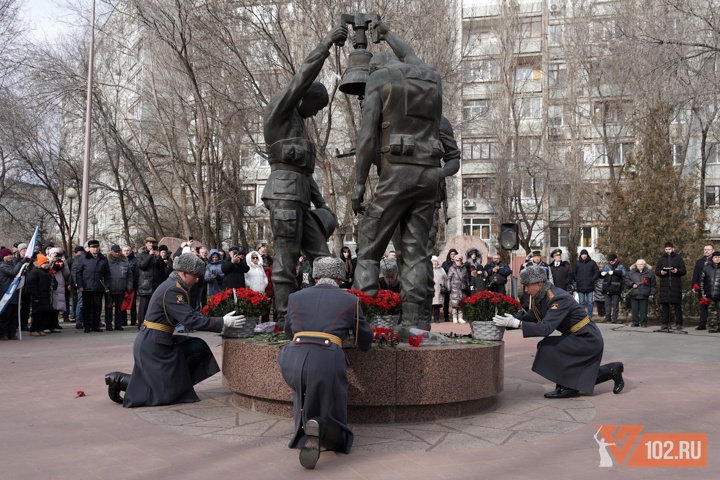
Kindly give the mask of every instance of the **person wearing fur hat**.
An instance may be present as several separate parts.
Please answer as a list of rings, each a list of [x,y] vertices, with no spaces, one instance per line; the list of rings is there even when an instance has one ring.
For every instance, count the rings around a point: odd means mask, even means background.
[[[120,372],[112,372],[105,376],[109,397],[127,408],[143,406],[156,406],[200,401],[192,386],[221,371],[207,343],[199,338],[173,334],[177,325],[182,324],[189,330],[221,332],[223,326],[238,328],[245,324],[245,317],[232,312],[222,317],[211,317],[203,315],[192,307],[189,292],[205,273],[205,263],[192,253],[184,253],[173,260],[173,271],[167,280],[160,285],[153,295],[145,319],[133,345],[134,367],[131,375]],[[126,391],[124,398],[120,396],[121,391]]]
[[[354,332],[356,346],[366,351],[371,348],[373,337],[372,330],[365,320],[362,308],[357,297],[337,287],[346,277],[345,267],[341,259],[330,257],[315,259],[313,275],[317,282],[315,286],[298,291],[289,296],[285,328],[285,333],[292,342],[284,347],[278,357],[281,372],[286,382],[294,391],[294,409],[295,431],[288,447],[300,449],[299,459],[302,466],[310,469],[314,468],[319,457],[321,448],[349,454],[353,443],[353,433],[347,425],[347,362],[342,347],[348,340],[348,331]]]
[[[614,381],[613,393],[619,394],[625,386],[622,374],[624,367],[621,362],[615,362],[600,366],[604,347],[603,338],[599,328],[590,320],[584,308],[574,300],[573,296],[564,290],[553,285],[548,279],[544,268],[540,266],[530,266],[520,272],[521,281],[531,298],[530,302],[531,308],[519,319],[509,314],[495,316],[493,320],[496,325],[522,329],[523,337],[545,337],[538,344],[532,370],[556,384],[555,390],[544,394],[545,398],[566,398],[577,397],[580,392],[592,395],[595,385],[610,380]],[[562,335],[551,335],[555,330],[559,331]]]

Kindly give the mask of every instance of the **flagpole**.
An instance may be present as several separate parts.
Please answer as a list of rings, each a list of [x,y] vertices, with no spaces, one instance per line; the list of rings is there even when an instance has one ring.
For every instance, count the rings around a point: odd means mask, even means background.
[[[80,244],[84,245],[87,240],[88,218],[89,184],[89,175],[91,151],[92,111],[93,68],[94,60],[94,41],[95,19],[95,0],[92,0],[92,12],[90,36],[88,65],[87,84],[85,139],[85,144],[83,170],[80,229]]]

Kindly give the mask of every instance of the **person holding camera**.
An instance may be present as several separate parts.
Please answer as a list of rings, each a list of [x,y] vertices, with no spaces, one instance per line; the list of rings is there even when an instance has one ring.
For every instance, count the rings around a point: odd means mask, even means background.
[[[160,255],[158,246],[158,242],[152,235],[145,238],[145,245],[138,257],[138,261],[137,266],[139,271],[137,295],[140,298],[138,310],[138,321],[137,325],[139,330],[144,320],[150,299],[154,292],[163,281],[165,267],[165,263]]]
[[[675,252],[674,245],[668,241],[664,248],[665,253],[660,258],[657,263],[655,270],[655,274],[659,277],[659,301],[661,305],[662,331],[670,331],[670,305],[672,305],[674,310],[675,324],[675,329],[679,331],[683,329],[682,304],[682,294],[681,277],[687,274],[686,267],[682,258]]]
[[[620,262],[616,253],[610,253],[608,256],[608,263],[604,265],[600,274],[602,279],[602,291],[605,296],[605,322],[610,323],[618,323],[620,299],[623,289],[623,279],[627,274],[627,270]]]
[[[221,270],[224,275],[223,284],[224,289],[233,288],[231,289],[246,288],[245,274],[250,270],[245,258],[245,251],[237,246],[232,246],[229,250],[229,258],[222,261]]]

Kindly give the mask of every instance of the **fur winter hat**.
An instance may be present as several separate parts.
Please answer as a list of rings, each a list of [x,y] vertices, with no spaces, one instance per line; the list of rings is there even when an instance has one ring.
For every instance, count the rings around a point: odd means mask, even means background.
[[[547,276],[546,272],[544,268],[540,266],[529,266],[524,269],[520,272],[521,282],[523,285],[527,285],[547,281]]]
[[[346,275],[344,264],[340,259],[332,257],[323,257],[315,260],[313,264],[313,279],[328,278],[340,280],[345,279]]]
[[[176,271],[190,273],[199,276],[204,276],[205,270],[205,263],[198,257],[191,253],[184,253],[173,259],[173,270]]]
[[[398,270],[397,261],[395,258],[390,257],[385,259],[381,260],[380,264],[380,268],[381,272],[384,277],[392,276],[398,274]]]

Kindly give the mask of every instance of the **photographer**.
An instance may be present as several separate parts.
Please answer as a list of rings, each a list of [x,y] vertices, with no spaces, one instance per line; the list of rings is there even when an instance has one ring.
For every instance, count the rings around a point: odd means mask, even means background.
[[[138,310],[138,330],[144,321],[150,299],[154,292],[163,281],[165,267],[165,263],[159,254],[158,242],[154,237],[148,236],[145,240],[145,247],[142,248],[138,258],[137,264],[139,271],[137,296],[138,295],[140,299]]]
[[[655,269],[655,273],[659,278],[659,301],[662,307],[661,313],[662,323],[662,331],[670,331],[670,305],[673,305],[675,317],[675,330],[683,330],[682,305],[682,296],[681,277],[687,273],[683,259],[675,253],[674,244],[667,242],[664,249],[665,254],[660,257]]]
[[[229,249],[230,258],[223,261],[221,269],[224,275],[223,286],[225,289],[232,288],[245,288],[245,273],[249,272],[249,267],[246,262],[244,250],[237,246],[234,246]]]

